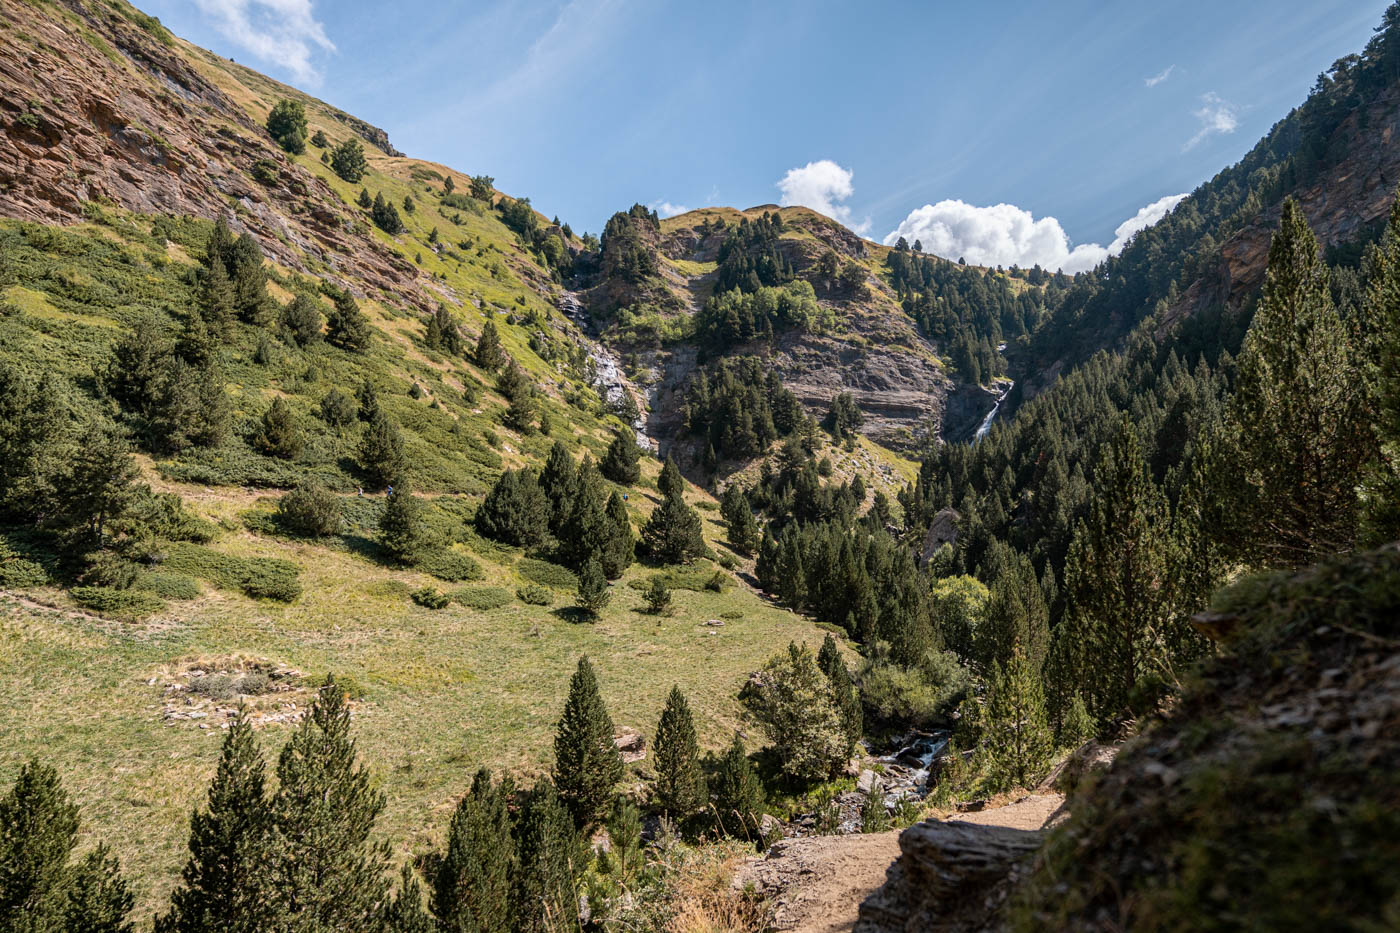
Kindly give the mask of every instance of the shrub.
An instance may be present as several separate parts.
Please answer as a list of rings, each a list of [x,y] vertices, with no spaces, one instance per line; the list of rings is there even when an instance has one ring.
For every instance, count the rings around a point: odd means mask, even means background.
[[[139,576],[133,585],[137,589],[150,592],[165,599],[184,600],[196,598],[200,595],[200,587],[195,579],[182,574],[162,572],[149,572]]]
[[[120,589],[104,586],[80,586],[72,589],[69,593],[77,604],[101,614],[121,618],[138,618],[165,609],[165,603],[154,595],[128,589]]]
[[[577,590],[578,578],[573,572],[564,567],[545,561],[532,558],[524,558],[517,567],[518,574],[527,581],[543,585],[556,590]]]
[[[482,579],[484,574],[479,563],[469,556],[458,551],[447,548],[430,550],[422,556],[417,565],[419,569],[447,582],[466,582]]]
[[[410,594],[412,601],[418,605],[433,610],[445,609],[452,602],[451,597],[432,587],[424,587],[414,591]]]
[[[364,155],[363,147],[357,139],[349,138],[339,145],[332,151],[330,165],[337,175],[347,182],[354,183],[359,182],[368,169],[368,165]]]
[[[738,559],[732,554],[722,551],[717,554],[716,560],[725,570],[734,571],[738,566]]]
[[[288,492],[278,502],[276,517],[279,526],[290,533],[310,537],[321,537],[337,534],[343,525],[338,497],[317,483],[307,483]]]
[[[928,728],[945,719],[967,692],[970,680],[951,652],[930,652],[924,664],[917,668],[905,668],[881,658],[872,658],[866,662],[859,675],[860,692],[863,704],[870,718],[877,721],[896,722],[917,728]]]
[[[644,598],[651,613],[660,615],[672,606],[672,594],[663,577],[658,575],[652,577],[648,588],[644,593]]]
[[[270,558],[240,558],[193,544],[178,543],[171,546],[165,565],[168,569],[207,580],[224,589],[239,590],[254,598],[266,598],[287,602],[294,600],[302,591],[297,579],[300,567],[289,561]]]
[[[279,180],[279,169],[276,163],[269,160],[260,160],[255,162],[251,171],[252,177],[261,184],[271,186]]]
[[[235,679],[232,675],[215,673],[198,676],[191,679],[189,689],[191,693],[216,700],[227,700],[233,698],[237,692]]]
[[[536,584],[527,584],[516,589],[516,595],[521,601],[531,605],[544,606],[552,606],[554,599],[554,592],[547,587]]]
[[[509,604],[513,597],[508,590],[498,587],[470,587],[453,591],[450,595],[451,600],[466,608],[481,611],[486,611],[500,608]]]
[[[268,692],[271,684],[271,679],[267,674],[260,671],[254,671],[243,675],[236,684],[236,690],[240,695],[251,696],[261,695]]]
[[[0,538],[0,586],[20,588],[44,585],[48,580],[47,574],[40,564],[23,557],[2,538]]]

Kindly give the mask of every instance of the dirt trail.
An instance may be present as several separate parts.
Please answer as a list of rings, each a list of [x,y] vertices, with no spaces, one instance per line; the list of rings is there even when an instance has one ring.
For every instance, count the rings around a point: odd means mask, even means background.
[[[885,882],[887,870],[899,855],[899,830],[875,834],[804,837],[778,842],[765,857],[750,861],[737,871],[733,883],[738,890],[751,886],[774,904],[774,928],[792,933],[846,933],[854,927],[861,902]],[[1023,829],[1041,829],[1059,809],[1064,798],[1059,794],[1031,795],[1008,805],[976,812],[956,814],[952,819],[984,825],[995,825]]]

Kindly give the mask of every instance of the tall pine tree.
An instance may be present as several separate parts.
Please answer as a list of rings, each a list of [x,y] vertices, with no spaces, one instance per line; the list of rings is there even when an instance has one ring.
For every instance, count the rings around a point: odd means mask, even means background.
[[[556,733],[554,779],[560,797],[580,827],[594,824],[609,808],[615,786],[623,775],[623,762],[613,739],[614,729],[600,693],[594,670],[587,657],[581,657],[571,681],[569,695]]]
[[[437,863],[433,876],[432,909],[441,933],[510,933],[512,877],[515,866],[515,847],[511,832],[509,802],[512,786],[509,781],[493,784],[489,770],[482,769],[475,777],[470,791],[459,803],[453,815],[446,852]]]
[[[678,686],[673,686],[658,724],[653,748],[655,761],[657,804],[673,819],[684,821],[708,804],[708,794],[704,776],[699,765],[699,751],[695,727],[687,701]]]

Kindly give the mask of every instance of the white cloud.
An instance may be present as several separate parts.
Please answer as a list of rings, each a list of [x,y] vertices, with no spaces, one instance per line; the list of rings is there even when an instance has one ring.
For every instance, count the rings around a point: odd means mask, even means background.
[[[665,200],[656,200],[648,204],[649,207],[657,212],[660,217],[666,218],[689,212],[691,208],[681,205],[677,205]]]
[[[296,81],[312,85],[319,84],[321,74],[311,60],[316,50],[333,53],[336,49],[312,10],[312,0],[195,0],[196,4],[222,35],[259,59],[280,66],[290,73]]]
[[[867,233],[871,225],[869,219],[853,224],[850,206],[840,203],[854,195],[853,172],[828,159],[823,159],[789,171],[776,183],[782,194],[779,203],[783,206],[805,206],[850,227],[859,234]]]
[[[1155,224],[1163,218],[1189,195],[1185,193],[1164,197],[1142,208],[1133,217],[1126,220],[1115,229],[1115,238],[1109,247],[1110,254],[1117,256],[1137,232]]]
[[[1171,195],[1148,205],[1117,227],[1114,240],[1108,248],[1096,243],[1073,245],[1059,221],[1053,217],[1036,218],[1028,211],[1006,203],[980,208],[958,200],[946,200],[915,209],[884,240],[885,245],[893,245],[902,236],[910,243],[920,242],[924,251],[953,260],[962,258],[975,265],[1031,267],[1035,265],[1072,274],[1089,270],[1121,251],[1135,233],[1161,219],[1187,195]]]
[[[1145,78],[1144,83],[1147,87],[1152,88],[1166,81],[1173,74],[1176,64],[1171,64],[1164,70],[1156,75]]]
[[[1237,108],[1214,92],[1210,92],[1202,96],[1203,105],[1201,109],[1195,111],[1194,114],[1200,122],[1199,130],[1184,146],[1183,151],[1188,151],[1211,135],[1233,133],[1239,125]]]

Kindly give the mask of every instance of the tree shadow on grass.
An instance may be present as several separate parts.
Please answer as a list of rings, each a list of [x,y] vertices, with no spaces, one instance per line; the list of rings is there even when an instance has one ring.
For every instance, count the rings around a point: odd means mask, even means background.
[[[554,610],[550,613],[565,622],[576,624],[592,623],[596,621],[596,616],[581,607],[573,606],[569,607],[562,607]]]

